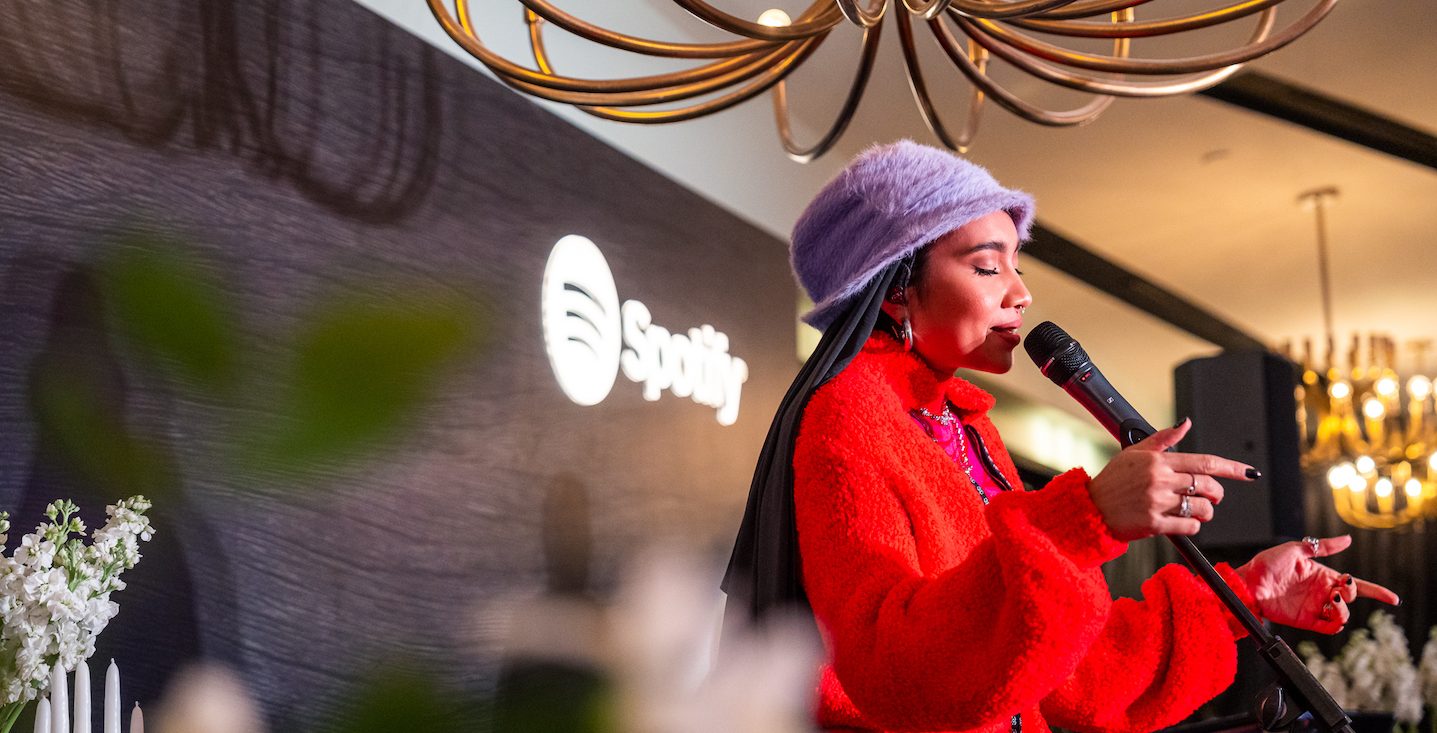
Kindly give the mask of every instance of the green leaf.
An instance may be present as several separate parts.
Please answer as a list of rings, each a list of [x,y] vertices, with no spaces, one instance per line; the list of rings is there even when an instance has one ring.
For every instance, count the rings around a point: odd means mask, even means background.
[[[477,728],[473,713],[457,700],[443,693],[435,680],[420,675],[393,673],[373,679],[360,688],[347,709],[328,727],[329,733],[393,733],[397,731],[413,731],[427,733],[473,733]]]
[[[494,728],[497,733],[547,733],[551,731],[564,731],[568,733],[611,733],[618,730],[613,688],[595,669],[552,662],[511,662],[502,674],[494,709]]]
[[[107,487],[109,496],[117,498],[136,494],[161,495],[175,485],[168,464],[154,445],[134,435],[108,395],[103,379],[82,366],[65,361],[57,361],[35,376],[31,383],[31,402],[41,441],[58,451],[66,466],[95,484]]]
[[[386,301],[339,300],[322,307],[296,340],[294,366],[287,385],[280,387],[284,398],[276,431],[272,433],[260,455],[288,466],[352,456],[396,434],[432,396],[445,372],[458,363],[479,341],[479,326],[472,302],[423,294],[410,294]]]
[[[182,255],[179,241],[155,235],[128,232],[101,266],[101,281],[117,327],[130,343],[158,363],[202,387],[221,392],[233,386],[236,377],[237,329],[222,292],[202,268]]]

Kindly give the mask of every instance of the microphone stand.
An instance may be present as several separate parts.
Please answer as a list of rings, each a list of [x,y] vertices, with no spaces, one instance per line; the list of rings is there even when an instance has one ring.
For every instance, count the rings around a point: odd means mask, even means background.
[[[1267,731],[1285,730],[1305,712],[1311,712],[1314,720],[1323,730],[1339,733],[1353,733],[1352,721],[1281,637],[1270,632],[1246,607],[1188,536],[1166,535],[1186,562],[1211,588],[1248,631],[1262,657],[1277,675],[1277,682],[1262,692],[1254,703],[1254,712],[1260,726]],[[1144,439],[1155,431],[1141,418],[1126,420],[1113,432],[1125,449]]]

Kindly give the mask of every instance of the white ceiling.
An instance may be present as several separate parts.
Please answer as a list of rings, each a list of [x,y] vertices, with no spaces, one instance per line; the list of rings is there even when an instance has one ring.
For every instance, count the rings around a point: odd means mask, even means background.
[[[1337,331],[1386,331],[1400,339],[1437,338],[1437,270],[1427,244],[1437,225],[1437,171],[1201,97],[1160,100],[1119,100],[1095,124],[1075,129],[1040,128],[990,106],[971,156],[1007,184],[1035,194],[1045,224],[1272,343],[1321,333],[1313,217],[1295,203],[1300,191],[1330,184],[1343,193],[1330,218]],[[936,143],[921,123],[907,89],[895,29],[887,28],[879,64],[857,117],[840,144],[823,159],[805,166],[788,161],[778,146],[767,97],[706,119],[668,126],[624,126],[551,105],[556,113],[783,239],[805,203],[850,156],[872,142],[908,137]],[[1437,14],[1431,0],[1344,0],[1316,30],[1251,67],[1305,85],[1429,131],[1437,130]],[[1025,266],[1036,301],[1030,323],[1053,319],[1077,337],[1129,399],[1157,425],[1172,418],[1171,368],[1216,348],[1031,259]],[[844,28],[789,80],[799,134],[810,140],[823,129],[845,90],[856,52],[857,30]],[[675,40],[722,37],[662,0],[567,1],[557,4],[583,18],[628,32]],[[549,40],[557,70],[577,76],[606,77],[671,68],[625,58],[551,31]],[[473,3],[485,41],[514,60],[528,61],[528,49],[516,0]],[[422,0],[356,0],[400,25],[479,67],[441,32]],[[954,121],[963,113],[968,86],[933,47],[925,55],[930,88]],[[1074,406],[1025,362],[1004,379],[1009,390],[1071,410]],[[1160,41],[1138,42],[1135,53],[1187,53],[1247,34],[1247,21],[1242,28],[1162,46]],[[750,17],[775,4],[797,15],[807,0],[712,0],[734,14]],[[1005,75],[1019,91],[1060,104],[1072,104],[1078,95]],[[1139,15],[1168,17],[1188,8],[1215,6],[1211,0],[1154,0]],[[1288,0],[1278,23],[1311,8],[1311,0]],[[934,46],[920,27],[923,46]]]

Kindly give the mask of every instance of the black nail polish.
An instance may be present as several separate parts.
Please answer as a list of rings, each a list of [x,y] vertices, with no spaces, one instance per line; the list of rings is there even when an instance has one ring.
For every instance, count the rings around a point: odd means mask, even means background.
[[[1254,480],[1262,477],[1261,472],[1256,469],[1252,467],[1248,467],[1245,472],[1246,478]]]
[[[1346,579],[1346,584],[1350,586],[1354,584],[1354,579],[1350,576],[1349,575]]]
[[[1336,604],[1341,602],[1341,598],[1339,594],[1334,594],[1332,601],[1335,605]]]
[[[1188,419],[1187,417],[1183,417],[1176,422],[1173,427],[1175,429],[1182,426]]]

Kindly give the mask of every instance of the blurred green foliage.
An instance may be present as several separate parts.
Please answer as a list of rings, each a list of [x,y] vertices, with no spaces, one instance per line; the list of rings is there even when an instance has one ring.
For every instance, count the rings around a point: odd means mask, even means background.
[[[31,405],[37,421],[37,429],[44,443],[60,453],[67,469],[75,472],[94,485],[104,486],[113,498],[163,493],[160,489],[172,485],[173,479],[162,453],[153,442],[137,436],[124,422],[120,414],[108,405],[99,380],[93,372],[82,369],[57,368],[38,370],[31,381]]]
[[[345,705],[341,717],[323,729],[323,733],[393,733],[400,730],[427,733],[617,733],[618,727],[612,688],[597,670],[560,664],[522,664],[507,670],[495,698],[478,701],[467,700],[444,691],[448,689],[432,676],[421,673],[396,671],[392,665],[356,688]]]
[[[164,367],[208,390],[222,393],[233,387],[237,374],[236,354],[240,343],[235,318],[219,287],[197,263],[184,254],[183,245],[173,237],[133,232],[123,233],[100,267],[103,290],[115,325],[136,349],[152,357],[155,364]]]
[[[435,680],[422,675],[391,672],[373,678],[367,683],[358,687],[344,708],[346,712],[324,729],[325,733],[396,733],[403,731],[430,733],[472,733],[487,729],[482,710],[444,693]]]
[[[615,696],[610,682],[597,669],[560,663],[511,661],[504,672],[496,698],[492,720],[494,733],[547,733],[553,731],[564,731],[568,733],[618,733],[618,722],[614,706]]]
[[[294,362],[274,433],[264,442],[262,455],[281,465],[294,466],[352,456],[399,430],[437,390],[444,371],[472,349],[478,336],[475,323],[464,302],[456,298],[441,298],[431,293],[416,293],[387,298],[384,302],[348,300],[322,304],[294,343]]]
[[[93,270],[97,297],[66,305],[80,314],[104,313],[99,335],[70,328],[33,370],[31,404],[39,429],[61,453],[60,462],[116,496],[143,494],[160,499],[179,484],[184,470],[233,470],[243,477],[285,471],[296,479],[312,474],[311,468],[361,462],[395,442],[442,388],[444,378],[478,354],[485,334],[484,301],[443,286],[381,281],[347,284],[327,297],[302,306],[301,324],[293,334],[276,333],[270,323],[244,317],[226,294],[243,289],[246,283],[216,279],[221,266],[201,260],[182,237],[131,226],[114,236]],[[204,465],[170,466],[171,444],[136,428],[128,418],[127,381],[103,340],[118,335],[117,353],[135,357],[162,385],[225,430],[218,444],[206,441]],[[214,433],[178,425],[170,436]],[[279,353],[284,364],[264,363],[259,356]]]

